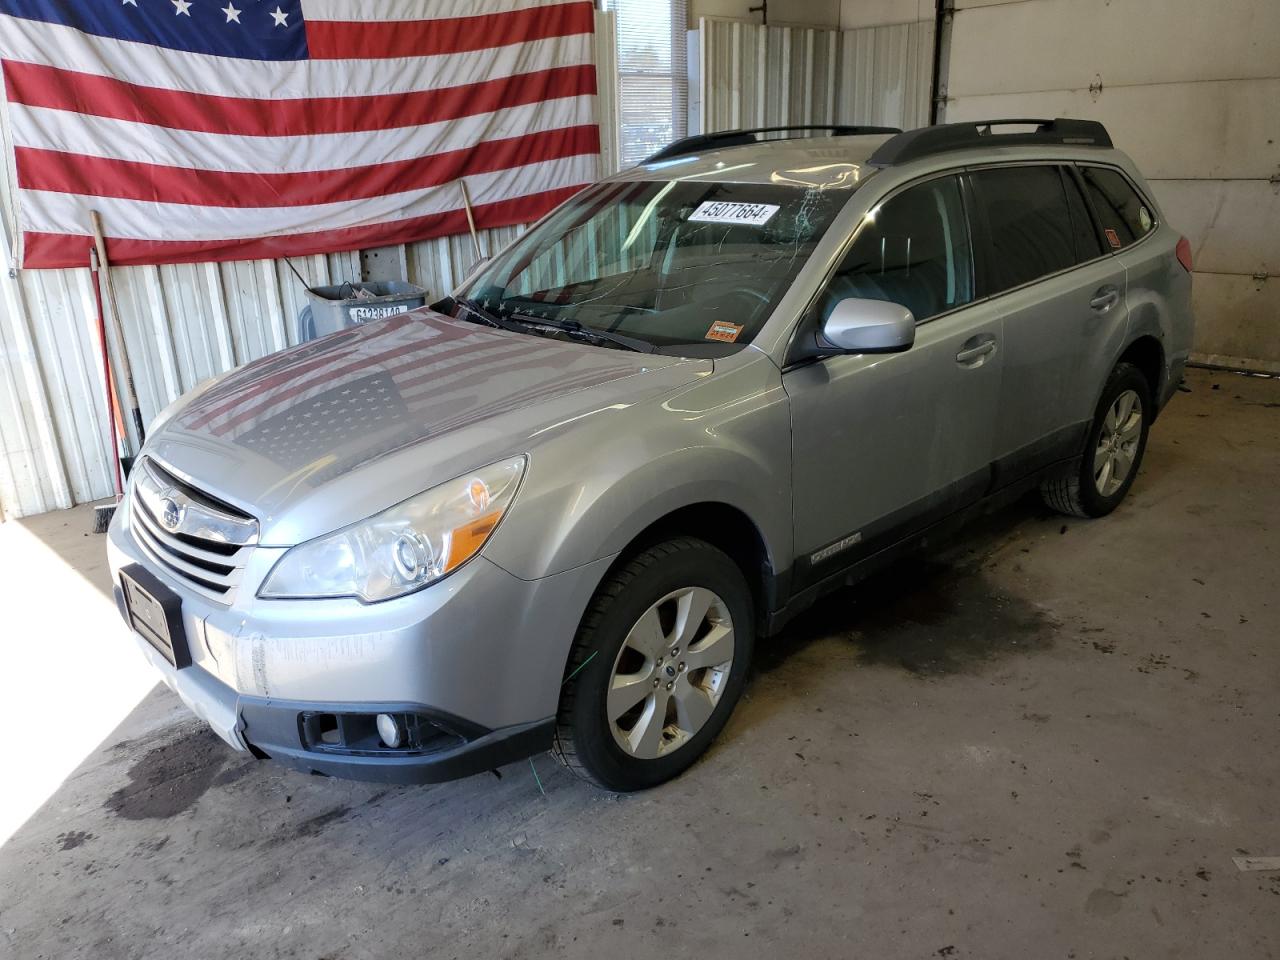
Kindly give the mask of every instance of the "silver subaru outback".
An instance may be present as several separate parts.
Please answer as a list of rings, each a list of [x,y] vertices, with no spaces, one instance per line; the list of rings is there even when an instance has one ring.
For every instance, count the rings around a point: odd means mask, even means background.
[[[1163,218],[1140,174],[1097,122],[1061,120],[951,124],[902,133],[864,128],[719,133],[689,138],[575,196],[474,272],[453,294],[428,308],[353,328],[264,359],[203,385],[160,415],[109,532],[109,552],[121,612],[166,683],[231,746],[305,771],[373,780],[424,782],[463,776],[550,749],[575,772],[616,791],[650,787],[678,774],[707,749],[741,696],[756,639],[777,633],[800,609],[999,501],[1037,486],[1053,509],[1090,518],[1113,511],[1135,480],[1150,426],[1177,386],[1192,341],[1190,246]]]

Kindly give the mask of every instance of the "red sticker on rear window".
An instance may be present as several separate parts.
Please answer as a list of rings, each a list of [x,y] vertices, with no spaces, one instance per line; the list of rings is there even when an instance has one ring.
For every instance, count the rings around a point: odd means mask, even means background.
[[[1116,231],[1112,228],[1106,228],[1104,232],[1108,241],[1112,248],[1119,249],[1122,245],[1121,241]]]

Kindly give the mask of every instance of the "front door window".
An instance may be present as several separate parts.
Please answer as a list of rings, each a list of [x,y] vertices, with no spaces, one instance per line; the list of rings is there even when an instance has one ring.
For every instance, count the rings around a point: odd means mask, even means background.
[[[838,301],[852,297],[890,301],[907,307],[919,322],[972,301],[974,288],[971,249],[958,185],[954,177],[948,176],[921,183],[889,198],[871,211],[860,226],[853,243],[825,293],[821,307],[823,321]]]

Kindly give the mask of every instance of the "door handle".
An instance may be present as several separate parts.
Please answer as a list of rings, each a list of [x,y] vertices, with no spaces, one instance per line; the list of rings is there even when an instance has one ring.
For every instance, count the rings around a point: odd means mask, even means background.
[[[1113,285],[1107,285],[1098,289],[1090,301],[1090,308],[1099,313],[1104,313],[1110,310],[1120,299],[1120,290]]]
[[[963,348],[956,354],[956,362],[962,364],[971,364],[994,352],[996,348],[996,341],[992,339],[987,339],[974,346]]]

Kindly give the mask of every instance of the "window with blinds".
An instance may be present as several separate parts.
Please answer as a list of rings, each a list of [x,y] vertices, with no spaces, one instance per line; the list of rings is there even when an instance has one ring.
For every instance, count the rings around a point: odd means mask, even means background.
[[[687,54],[686,45],[687,11],[686,0],[605,0],[605,9],[615,12],[618,75],[618,109],[620,164],[630,166],[675,139],[685,136],[687,121]]]

